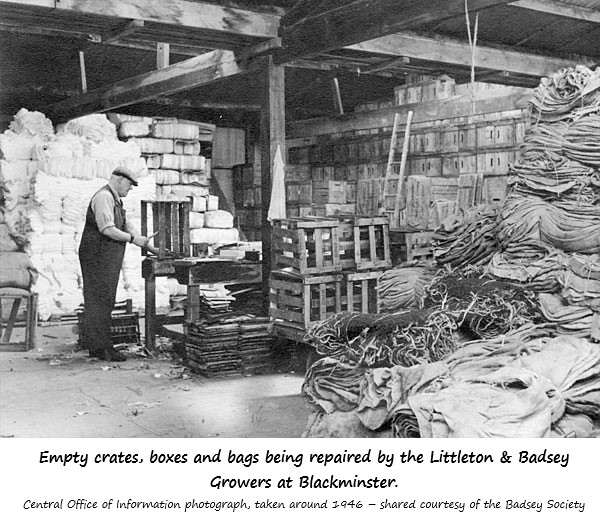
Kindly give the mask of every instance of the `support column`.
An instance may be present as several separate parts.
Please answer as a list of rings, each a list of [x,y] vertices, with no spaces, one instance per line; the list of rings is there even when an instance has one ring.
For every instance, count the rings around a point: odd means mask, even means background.
[[[261,231],[263,255],[263,286],[265,294],[265,307],[267,311],[269,306],[268,295],[268,284],[272,263],[272,241],[271,236],[272,228],[267,218],[271,195],[272,173],[273,164],[278,144],[285,164],[287,162],[285,142],[285,94],[284,65],[274,65],[272,56],[267,56],[265,60],[265,68],[261,71],[262,87],[261,119],[260,138],[261,143],[262,211],[262,227]]]

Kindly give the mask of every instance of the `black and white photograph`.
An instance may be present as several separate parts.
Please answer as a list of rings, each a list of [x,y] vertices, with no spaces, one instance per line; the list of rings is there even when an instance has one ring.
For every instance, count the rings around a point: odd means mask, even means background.
[[[384,508],[416,520],[437,516],[502,519],[598,519],[600,505],[584,475],[597,475],[600,431],[600,0],[0,0],[0,466],[8,468],[0,509],[18,519],[111,516],[126,519],[204,515],[226,518],[291,515],[361,515]],[[80,496],[85,475],[111,485]],[[209,499],[178,497],[193,479]]]

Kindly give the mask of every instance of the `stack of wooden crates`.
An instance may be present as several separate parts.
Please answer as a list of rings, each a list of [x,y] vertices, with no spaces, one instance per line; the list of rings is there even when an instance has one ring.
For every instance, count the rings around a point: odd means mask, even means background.
[[[389,238],[389,220],[385,217],[369,217],[354,215],[340,215],[329,217],[308,216],[274,221],[272,245],[275,262],[270,277],[270,314],[274,334],[297,341],[302,341],[307,330],[316,323],[343,311],[367,313],[375,313],[377,309],[377,281],[383,271],[391,266]]]
[[[427,103],[428,113],[435,114],[437,110],[445,116],[412,123],[411,127],[404,181],[405,209],[400,212],[399,222],[390,222],[395,244],[397,233],[401,233],[402,246],[400,260],[413,260],[431,257],[431,235],[444,219],[471,206],[483,203],[494,204],[502,201],[506,194],[508,167],[515,160],[518,149],[523,140],[527,116],[526,108],[472,114],[470,102],[467,111],[465,100],[495,97],[508,96],[511,91],[504,86],[480,83],[457,85],[448,77],[435,78],[415,76],[409,83],[395,89],[395,100],[375,102],[356,108],[362,112],[376,111],[373,118],[363,120],[369,128],[357,129],[351,124],[337,123],[338,132],[332,132],[333,125],[323,125],[323,131],[309,136],[299,136],[288,140],[288,160],[290,164],[286,169],[288,215],[299,216],[308,214],[330,216],[339,213],[354,213],[364,215],[380,215],[380,202],[391,143],[392,127],[376,126],[384,117],[391,123],[395,106],[411,105],[417,111],[419,103]],[[400,162],[405,130],[402,126],[397,138],[395,162]],[[395,164],[387,193],[396,194],[399,165]],[[442,110],[445,104],[462,107],[455,115],[449,117],[449,110]],[[393,208],[393,201],[386,201],[386,208]]]

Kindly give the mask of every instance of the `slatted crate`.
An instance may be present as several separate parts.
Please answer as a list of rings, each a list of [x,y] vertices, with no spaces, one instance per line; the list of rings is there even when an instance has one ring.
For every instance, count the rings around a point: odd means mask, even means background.
[[[274,323],[290,328],[307,330],[315,323],[342,311],[341,291],[343,275],[339,273],[324,275],[300,275],[282,270],[273,270],[270,275],[269,285],[270,297],[270,316]]]
[[[191,203],[189,199],[174,201],[141,201],[141,234],[147,236],[151,234],[151,229],[157,234],[153,240],[153,244],[159,250],[158,259],[189,257],[191,245],[190,238],[189,215],[191,208]],[[145,255],[147,250],[143,247],[141,255]],[[149,222],[150,217],[152,221],[152,227]]]
[[[113,312],[111,315],[111,326],[110,331],[112,344],[116,345],[125,343],[130,344],[140,344],[141,340],[139,321],[139,313],[135,312],[121,313],[123,312]],[[83,339],[82,334],[83,334],[85,319],[85,311],[77,313],[79,337],[79,344],[82,345]]]
[[[342,287],[342,310],[350,312],[371,313],[377,313],[377,285],[379,277],[383,274],[383,271],[369,271],[367,272],[348,272],[344,274],[344,283]]]
[[[433,260],[433,256],[432,239],[434,232],[429,231],[427,232],[408,232],[405,234],[406,254],[406,258],[407,262],[419,260]]]
[[[391,257],[389,239],[389,217],[372,217],[357,215],[338,215],[334,216],[339,220],[339,249],[340,263],[343,269],[369,270],[386,268],[391,266]]]
[[[300,274],[306,275],[311,274],[315,275],[336,272],[342,269],[339,257],[338,230],[338,221],[331,218],[307,217],[273,220],[272,247],[274,258],[274,266],[280,268],[290,267]]]

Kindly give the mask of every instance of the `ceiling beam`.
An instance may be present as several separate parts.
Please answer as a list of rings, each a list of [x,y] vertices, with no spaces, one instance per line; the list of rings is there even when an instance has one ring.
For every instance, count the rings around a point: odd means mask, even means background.
[[[356,0],[350,3],[316,14],[290,26],[283,26],[282,30],[283,52],[276,56],[276,60],[281,63],[302,57],[339,48],[405,30],[412,30],[420,26],[459,16],[465,16],[465,0],[425,0],[405,2],[394,0]],[[510,0],[469,0],[468,4],[469,12],[508,4]]]
[[[288,123],[286,135],[288,139],[305,138],[326,134],[386,127],[392,128],[396,114],[400,114],[401,124],[405,122],[409,111],[413,111],[413,123],[417,123],[472,115],[515,110],[527,107],[531,97],[531,89],[512,87],[506,87],[495,92],[478,95],[475,101],[466,96],[456,96],[442,100],[433,100],[427,103],[401,105],[386,109],[362,112],[358,112]]]
[[[0,0],[0,6],[17,6],[35,9],[47,16],[51,16],[53,12],[58,14],[62,12],[85,16],[112,17],[126,22],[133,19],[148,22],[173,25],[202,30],[225,33],[252,38],[267,39],[277,36],[280,18],[278,15],[222,6],[201,1],[177,0],[162,1],[150,0],[29,0]]]
[[[471,67],[472,51],[469,45],[455,40],[426,38],[422,36],[398,33],[345,47],[348,49],[392,56],[405,57],[460,66]],[[477,46],[475,53],[475,68],[480,69],[494,70],[536,77],[545,77],[561,68],[580,64],[593,65],[595,60],[585,57],[575,60],[570,60],[538,55],[516,51]]]
[[[518,0],[510,3],[509,5],[532,10],[583,21],[596,23],[600,23],[600,10],[587,8],[552,0]]]
[[[208,100],[204,101],[182,97],[157,96],[149,102],[159,106],[171,106],[177,108],[197,109],[220,110],[236,110],[253,112],[262,110],[260,104],[244,103],[232,103],[224,101],[212,101]],[[57,98],[76,97],[80,95],[80,91],[76,89],[68,89],[60,87],[37,84],[26,84],[28,85],[11,86],[7,86],[0,89],[0,95],[5,95],[14,98],[20,96],[30,96],[34,95],[38,97]]]
[[[143,20],[131,20],[125,24],[122,28],[117,31],[102,36],[102,44],[109,44],[121,40],[142,29],[145,24]]]
[[[172,65],[161,69],[126,79],[86,93],[76,97],[67,99],[44,108],[43,112],[55,123],[81,116],[94,113],[107,111],[149,100],[159,96],[163,96],[209,84],[231,76],[247,72],[252,65],[245,68],[239,65],[233,52],[216,50]]]

